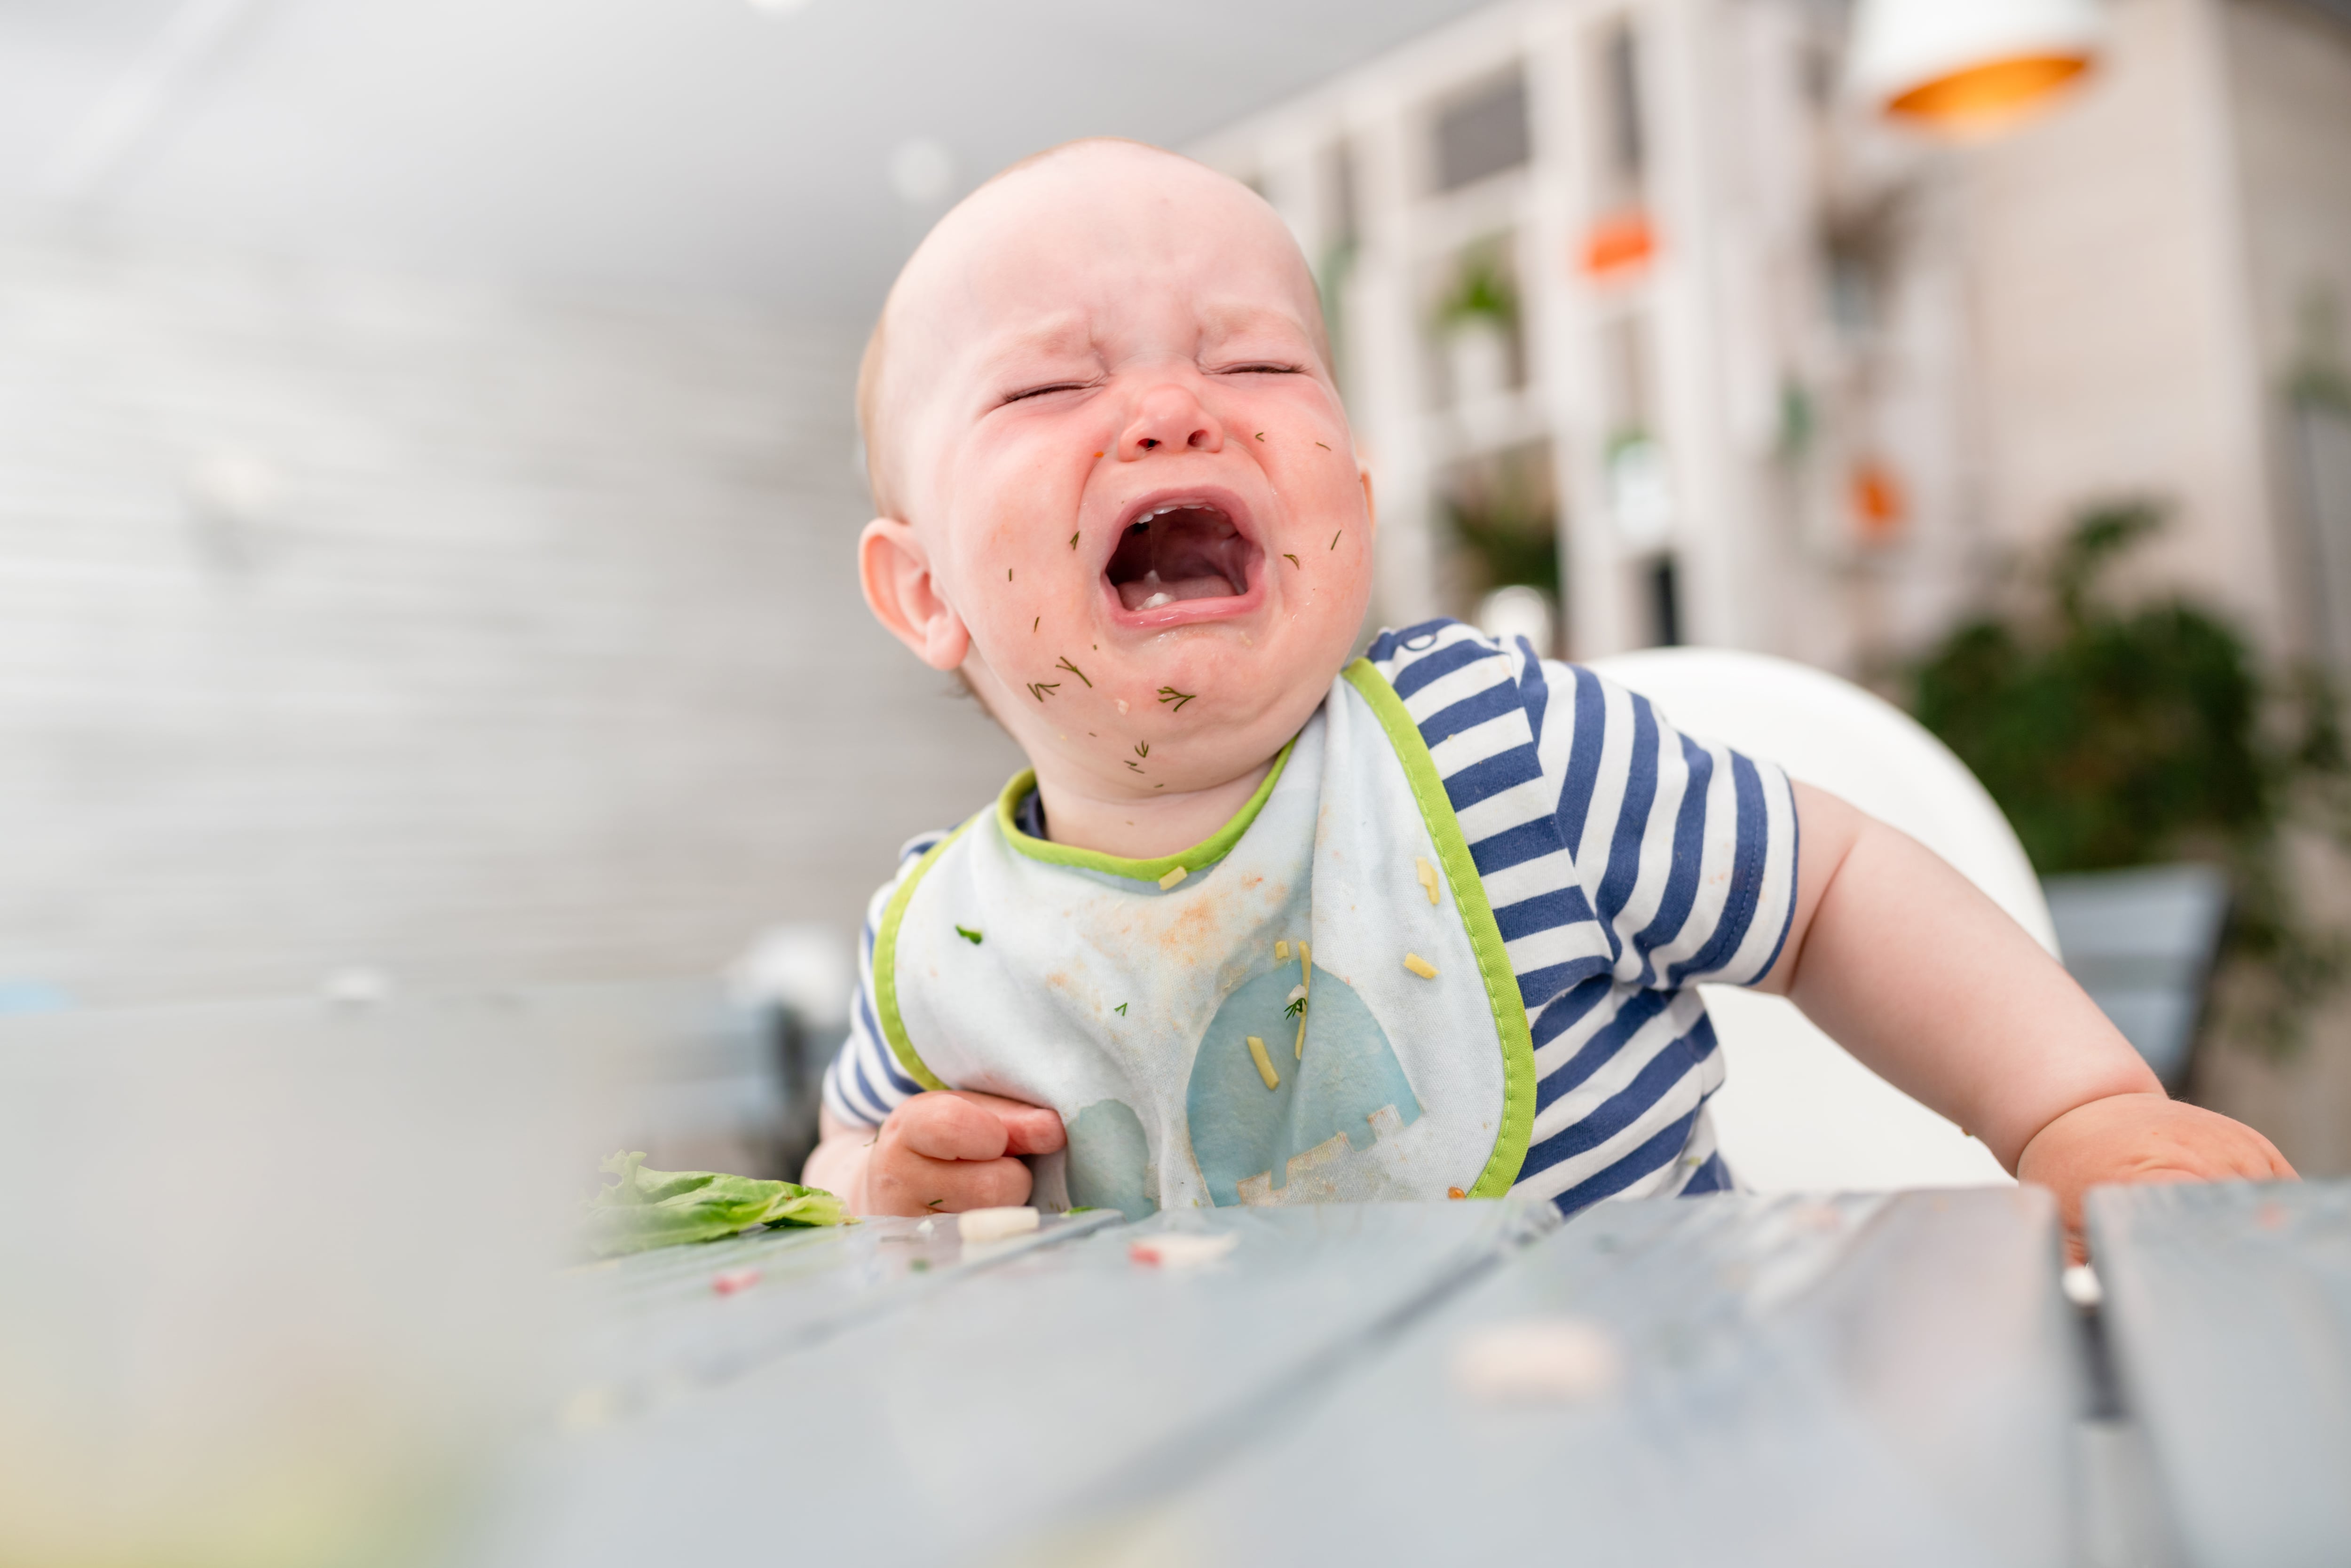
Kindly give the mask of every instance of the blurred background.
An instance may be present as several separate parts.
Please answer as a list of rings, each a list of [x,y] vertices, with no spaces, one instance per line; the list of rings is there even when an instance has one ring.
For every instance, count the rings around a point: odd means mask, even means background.
[[[849,394],[858,351],[895,268],[931,222],[996,168],[1068,137],[1113,132],[1183,149],[1251,183],[1290,220],[1317,270],[1384,512],[1376,622],[1458,614],[1572,657],[1681,642],[1769,652],[1865,681],[1923,717],[1992,788],[2046,877],[2074,966],[2175,1087],[2263,1128],[2307,1173],[2351,1171],[2350,897],[2336,692],[2351,674],[2351,12],[2346,0],[1296,0],[1164,8],[1064,0],[0,0],[0,1009],[26,1021],[275,997],[359,1010],[482,996],[662,1047],[641,1129],[662,1164],[782,1171],[805,1140],[808,1083],[841,1029],[853,933],[903,839],[962,818],[1019,765],[987,717],[873,627],[855,591],[851,546],[868,511]]]

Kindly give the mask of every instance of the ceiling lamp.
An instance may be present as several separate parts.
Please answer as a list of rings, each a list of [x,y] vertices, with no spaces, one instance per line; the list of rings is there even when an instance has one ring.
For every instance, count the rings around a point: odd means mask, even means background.
[[[1897,120],[1954,135],[1981,134],[2001,129],[2048,105],[2055,94],[2091,68],[2105,33],[2097,0],[1860,0],[1854,26],[1848,75],[1852,87],[1873,109]]]

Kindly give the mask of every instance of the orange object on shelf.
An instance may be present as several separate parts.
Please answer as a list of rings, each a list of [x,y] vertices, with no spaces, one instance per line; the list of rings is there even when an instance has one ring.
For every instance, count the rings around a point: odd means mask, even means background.
[[[1652,260],[1656,248],[1656,235],[1646,211],[1635,209],[1595,220],[1586,237],[1582,264],[1586,274],[1599,278],[1643,267]]]
[[[1874,544],[1886,543],[1898,536],[1907,518],[1907,498],[1899,480],[1890,468],[1876,459],[1865,459],[1855,465],[1851,480],[1852,505],[1863,540]]]

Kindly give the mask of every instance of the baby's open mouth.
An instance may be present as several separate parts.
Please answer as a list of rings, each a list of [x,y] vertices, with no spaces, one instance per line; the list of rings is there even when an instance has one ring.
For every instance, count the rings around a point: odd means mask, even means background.
[[[1137,516],[1125,528],[1107,566],[1106,575],[1126,612],[1145,611],[1185,601],[1247,594],[1250,562],[1258,553],[1222,508],[1203,499],[1169,503]]]

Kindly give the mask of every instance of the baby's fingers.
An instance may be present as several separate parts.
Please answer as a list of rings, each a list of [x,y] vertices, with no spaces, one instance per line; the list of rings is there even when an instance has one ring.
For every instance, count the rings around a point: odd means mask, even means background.
[[[1066,1145],[1066,1132],[1060,1114],[1050,1108],[975,1091],[957,1091],[956,1096],[996,1115],[1005,1132],[1007,1153],[1018,1155],[1047,1154],[1061,1150]]]
[[[899,1107],[886,1122],[880,1142],[884,1149],[895,1145],[917,1155],[938,1160],[987,1161],[1008,1155],[1009,1139],[1003,1119],[989,1107],[956,1092],[931,1092],[915,1096]]]
[[[1009,1156],[990,1160],[937,1160],[900,1149],[893,1158],[877,1160],[868,1171],[867,1188],[871,1213],[904,1215],[952,1214],[976,1208],[1025,1204],[1029,1197],[1032,1173],[1020,1160]]]

